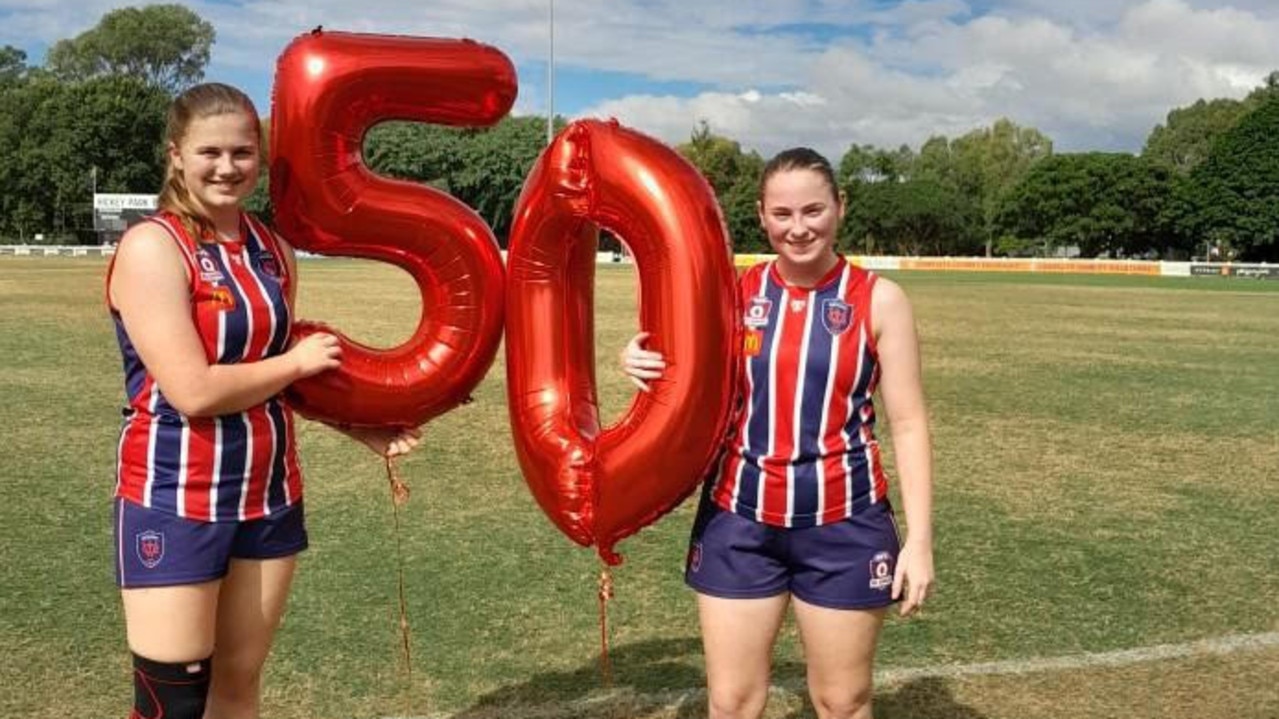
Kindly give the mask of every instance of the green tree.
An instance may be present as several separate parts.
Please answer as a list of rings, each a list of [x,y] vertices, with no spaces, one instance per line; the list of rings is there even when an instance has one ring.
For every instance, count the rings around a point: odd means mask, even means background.
[[[168,95],[134,77],[107,76],[73,84],[43,78],[0,92],[0,147],[0,186],[0,232],[25,235],[37,230],[60,242],[93,242],[91,193],[95,179],[99,192],[157,192],[161,178],[161,140]]]
[[[1208,241],[1224,245],[1238,251],[1240,259],[1279,261],[1279,95],[1271,94],[1214,143],[1206,160],[1191,173],[1189,210],[1182,222],[1183,230],[1198,241]]]
[[[1121,153],[1080,153],[1054,156],[1036,164],[1021,183],[1008,194],[998,216],[997,231],[1040,246],[1048,254],[1060,248],[1077,247],[1082,256],[1136,256],[1153,252],[1159,254],[1178,243],[1168,224],[1168,199],[1173,191],[1171,171],[1138,157]]]
[[[951,142],[952,180],[954,188],[963,196],[971,198],[977,204],[985,241],[986,255],[992,254],[999,211],[1004,195],[1024,178],[1034,164],[1052,155],[1052,141],[1036,129],[1021,127],[1007,119],[1000,119],[990,127],[973,131]]]
[[[1146,140],[1142,155],[1151,161],[1169,168],[1182,175],[1187,175],[1206,160],[1215,141],[1235,126],[1246,115],[1257,108],[1269,97],[1279,93],[1279,70],[1269,74],[1258,87],[1242,100],[1227,99],[1199,100],[1188,106],[1173,109],[1168,113],[1165,123],[1156,125]]]
[[[29,69],[26,63],[26,53],[22,50],[9,45],[4,45],[0,50],[0,88],[13,85],[26,79]]]
[[[49,49],[45,67],[58,78],[67,81],[78,81],[106,75],[129,75],[172,94],[201,81],[210,58],[210,49],[216,35],[213,26],[185,6],[173,4],[121,8],[107,13],[95,27],[72,39],[60,40]]]
[[[975,253],[981,245],[980,235],[975,232],[980,226],[976,221],[976,208],[950,188],[932,179],[923,180],[885,181],[862,184],[857,191],[858,201],[851,203],[845,223],[846,235],[851,238],[849,249],[869,254],[928,255],[965,255]]]
[[[689,141],[678,146],[677,151],[699,169],[716,195],[734,249],[738,252],[767,252],[768,245],[760,226],[757,209],[758,187],[765,161],[755,152],[744,152],[738,142],[712,133],[704,120],[693,132]]]

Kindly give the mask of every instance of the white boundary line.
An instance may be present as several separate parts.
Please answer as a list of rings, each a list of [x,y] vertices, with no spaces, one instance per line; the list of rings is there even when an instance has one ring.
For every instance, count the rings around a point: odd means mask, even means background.
[[[1152,662],[1259,651],[1279,647],[1279,631],[1262,633],[1232,635],[1178,644],[1165,644],[1133,649],[1049,657],[966,664],[937,665],[929,667],[888,669],[875,672],[875,686],[896,685],[923,678],[960,678],[977,676],[1016,675],[1110,667],[1122,667]],[[520,719],[554,719],[573,715],[604,703],[628,699],[652,711],[677,709],[691,701],[703,701],[705,688],[639,694],[625,689],[600,690],[587,697],[557,704],[519,707]],[[770,694],[802,693],[805,686],[803,680],[770,687]],[[494,705],[461,712],[467,714],[500,716],[510,706]],[[450,719],[456,715],[439,713],[415,717],[388,717],[384,719]]]

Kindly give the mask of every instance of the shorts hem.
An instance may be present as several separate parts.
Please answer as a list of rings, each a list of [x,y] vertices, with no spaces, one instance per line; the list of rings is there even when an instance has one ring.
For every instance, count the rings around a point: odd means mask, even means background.
[[[787,593],[788,589],[784,584],[774,588],[768,588],[756,590],[728,589],[717,588],[694,582],[686,578],[685,584],[699,594],[726,599],[757,599],[770,598]]]
[[[219,573],[212,573],[179,577],[164,577],[148,580],[123,582],[117,579],[117,587],[122,590],[179,586],[190,586],[224,579],[228,572],[224,570]]]
[[[792,595],[804,602],[824,609],[862,611],[886,608],[900,602],[900,599],[893,599],[889,596],[881,600],[853,602],[823,598],[816,598],[792,591]]]
[[[250,555],[230,554],[228,559],[255,560],[267,560],[284,558],[298,555],[305,551],[309,548],[309,542],[303,542],[303,543],[277,551],[254,554]]]

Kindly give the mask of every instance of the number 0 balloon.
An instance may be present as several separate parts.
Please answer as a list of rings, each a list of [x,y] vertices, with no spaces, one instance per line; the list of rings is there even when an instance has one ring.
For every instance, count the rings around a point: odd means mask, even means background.
[[[561,531],[584,547],[594,545],[605,563],[620,563],[614,544],[662,516],[691,493],[714,459],[729,417],[737,347],[735,275],[722,218],[710,187],[694,167],[661,143],[611,122],[581,121],[567,127],[544,152],[528,178],[516,209],[508,254],[506,340],[509,409],[517,453],[526,480],[540,506]],[[653,334],[648,346],[665,354],[667,369],[650,393],[639,393],[617,425],[600,428],[594,371],[593,286],[599,227],[619,236],[633,253],[640,281],[640,326]]]
[[[423,312],[412,338],[399,347],[383,350],[362,346],[340,336],[344,354],[341,368],[293,384],[290,395],[297,411],[314,419],[363,425],[416,426],[464,402],[490,366],[501,336],[504,286],[501,257],[489,226],[472,210],[446,194],[419,184],[376,177],[362,162],[363,134],[378,121],[397,119],[458,126],[491,126],[510,110],[516,95],[516,75],[510,60],[497,49],[471,41],[315,31],[295,40],[278,59],[271,119],[271,191],[276,221],[283,234],[299,248],[321,254],[363,258],[391,263],[407,270],[420,288]],[[312,323],[295,324],[295,337],[327,328]]]

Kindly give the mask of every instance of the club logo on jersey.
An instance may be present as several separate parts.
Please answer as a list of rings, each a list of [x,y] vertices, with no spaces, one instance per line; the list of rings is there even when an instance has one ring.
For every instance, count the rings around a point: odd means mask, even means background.
[[[762,351],[763,339],[763,333],[757,330],[747,330],[744,335],[743,340],[743,354],[748,357],[754,357],[760,355]]]
[[[772,300],[766,297],[752,297],[743,320],[746,327],[756,329],[764,327],[768,325],[772,307]]]
[[[164,555],[164,534],[153,530],[147,530],[136,535],[136,550],[138,558],[144,567],[151,569],[159,565]]]
[[[209,291],[209,301],[215,305],[221,311],[229,311],[234,309],[236,305],[234,297],[228,287],[212,287]]]
[[[200,279],[205,282],[217,283],[225,279],[214,261],[202,247],[197,252],[197,259],[200,269]]]
[[[262,273],[277,280],[280,276],[280,269],[277,260],[272,256],[263,256],[259,262]]]
[[[694,573],[699,572],[702,559],[702,546],[701,542],[694,542],[689,550],[687,565],[689,570]]]
[[[833,335],[840,335],[851,326],[852,314],[852,307],[838,298],[829,298],[822,301],[822,322],[827,331]]]
[[[874,590],[884,590],[891,587],[893,580],[893,556],[888,552],[881,551],[875,554],[869,562],[869,587]]]

